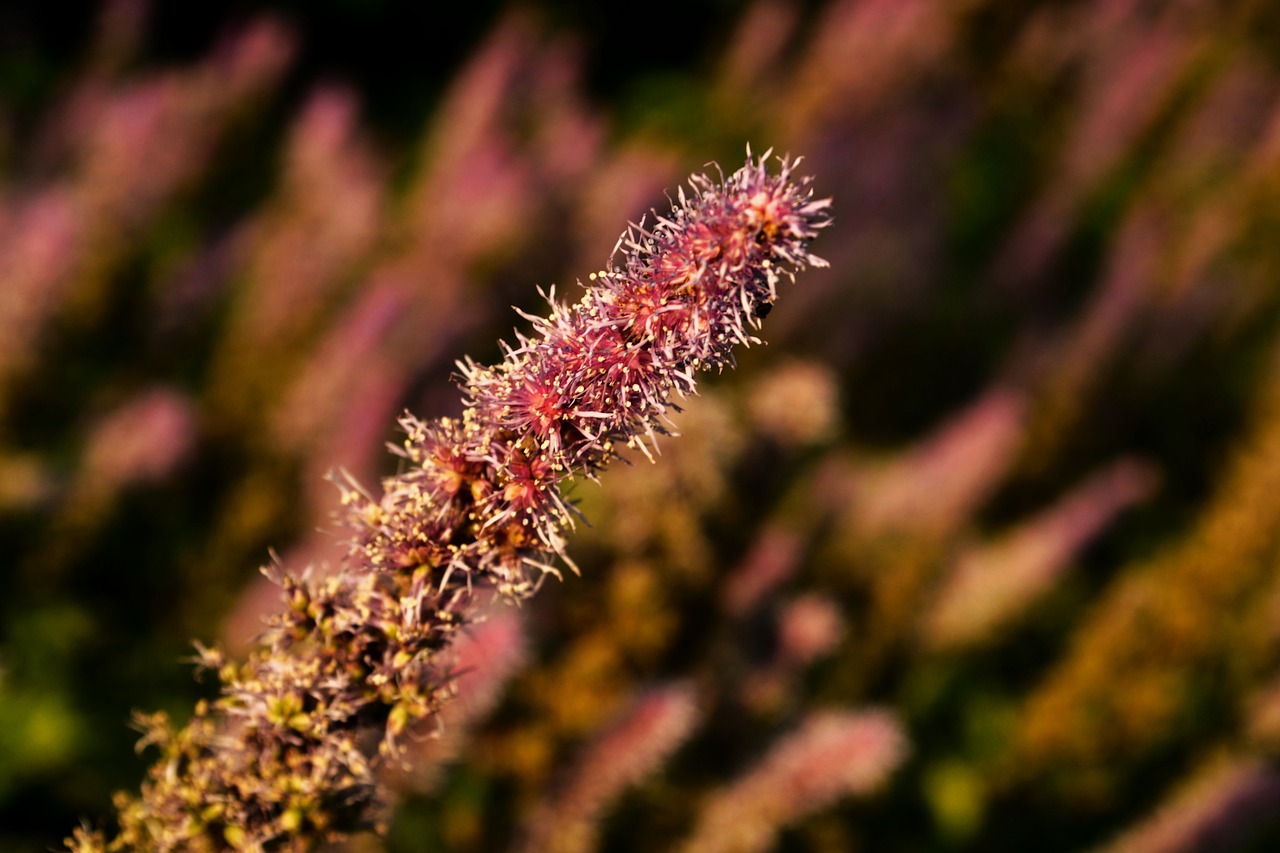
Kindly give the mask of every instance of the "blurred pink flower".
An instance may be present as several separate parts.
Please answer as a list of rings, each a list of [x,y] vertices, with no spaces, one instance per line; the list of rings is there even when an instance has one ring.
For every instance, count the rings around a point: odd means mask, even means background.
[[[529,819],[524,837],[515,849],[537,853],[586,853],[598,848],[598,825],[609,805],[627,789],[659,769],[663,761],[688,738],[700,720],[695,694],[690,684],[678,683],[647,690],[640,694],[582,749],[577,759],[567,768],[562,782],[554,794],[545,800]]]
[[[713,794],[701,810],[693,835],[680,849],[688,853],[749,853],[771,849],[780,830],[798,819],[816,812],[842,797],[866,795],[885,782],[907,756],[908,746],[897,719],[887,711],[838,712],[813,712],[797,729],[782,739],[752,770]]]

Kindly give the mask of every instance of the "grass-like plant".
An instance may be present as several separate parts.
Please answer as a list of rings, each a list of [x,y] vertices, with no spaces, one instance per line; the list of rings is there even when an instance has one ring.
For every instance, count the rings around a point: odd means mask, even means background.
[[[255,651],[237,663],[215,649],[200,648],[200,663],[222,681],[218,699],[198,705],[189,723],[176,728],[164,714],[142,715],[143,743],[160,751],[140,794],[118,796],[119,833],[78,829],[68,843],[71,850],[302,850],[379,824],[384,802],[377,763],[398,757],[397,738],[433,717],[452,694],[454,637],[472,620],[479,598],[494,594],[516,602],[533,594],[547,575],[567,564],[565,532],[574,524],[574,509],[562,487],[575,478],[592,478],[626,445],[644,451],[665,428],[676,397],[693,394],[699,371],[729,366],[735,346],[750,344],[783,279],[823,262],[808,247],[829,220],[829,199],[814,199],[808,179],[794,178],[795,160],[782,158],[771,172],[768,153],[756,159],[749,154],[745,166],[727,177],[692,176],[667,213],[625,231],[607,268],[591,275],[581,300],[567,305],[548,293],[549,315],[533,318],[499,365],[459,364],[466,407],[462,417],[426,421],[404,416],[403,471],[385,481],[379,498],[347,478],[338,482],[352,541],[344,563],[322,577],[295,577],[271,570],[283,589],[286,607],[271,619]]]

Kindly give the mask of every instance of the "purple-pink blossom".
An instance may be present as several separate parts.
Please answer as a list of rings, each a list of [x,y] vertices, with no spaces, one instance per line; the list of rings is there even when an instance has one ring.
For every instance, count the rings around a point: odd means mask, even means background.
[[[220,848],[298,850],[379,823],[382,800],[375,759],[398,755],[398,739],[417,721],[434,719],[454,688],[450,644],[473,617],[480,590],[517,600],[531,595],[545,577],[567,563],[565,535],[575,511],[560,489],[569,477],[591,477],[628,445],[645,450],[668,425],[674,397],[694,393],[698,371],[730,365],[734,346],[751,344],[780,281],[822,261],[808,247],[828,221],[828,200],[814,198],[808,180],[794,177],[796,161],[780,158],[771,172],[768,152],[727,177],[693,176],[667,213],[628,228],[606,268],[591,275],[579,302],[568,304],[547,293],[548,315],[530,321],[497,365],[458,363],[466,408],[461,418],[402,419],[404,469],[375,496],[348,478],[339,481],[352,543],[341,567],[323,579],[280,577],[287,608],[272,618],[259,646],[242,664],[202,649],[202,663],[222,680],[221,698],[201,706],[185,729],[174,730],[162,714],[144,718],[145,740],[162,751],[139,797],[121,798],[121,833],[109,843],[102,834],[77,832],[72,849],[216,850]]]

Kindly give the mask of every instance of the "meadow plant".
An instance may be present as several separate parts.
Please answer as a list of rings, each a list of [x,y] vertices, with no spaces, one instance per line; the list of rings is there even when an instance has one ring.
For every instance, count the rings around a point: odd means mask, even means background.
[[[377,765],[401,757],[401,740],[414,726],[436,718],[459,675],[449,649],[489,595],[520,602],[567,564],[565,535],[576,513],[563,487],[574,478],[592,478],[627,445],[650,455],[680,397],[695,393],[697,372],[731,365],[734,346],[750,344],[783,279],[823,262],[808,246],[828,221],[828,199],[814,199],[808,180],[792,175],[797,161],[781,158],[776,173],[749,152],[747,164],[726,178],[696,175],[679,191],[670,212],[630,227],[617,242],[614,261],[592,275],[581,299],[570,306],[547,293],[548,316],[523,315],[531,323],[495,366],[458,362],[466,406],[462,416],[427,422],[405,415],[402,472],[384,481],[381,498],[370,494],[349,477],[337,477],[352,541],[342,566],[324,578],[267,569],[283,588],[286,608],[271,618],[257,648],[241,663],[212,648],[199,647],[198,663],[219,675],[221,695],[198,705],[189,723],[176,728],[163,713],[140,716],[144,744],[161,752],[138,796],[119,795],[119,834],[78,830],[68,842],[72,850],[302,850],[379,824],[385,800]]]
[[[576,853],[599,849],[602,818],[623,792],[659,769],[672,752],[684,744],[700,721],[697,695],[689,683],[665,684],[642,693],[584,747],[555,792],[543,801],[530,818],[523,837],[513,849],[527,853]]]
[[[279,597],[272,582],[240,573],[272,542],[282,549],[274,575],[337,562],[325,469],[375,483],[385,434],[403,407],[453,414],[452,359],[498,337],[526,284],[597,268],[627,211],[647,209],[698,150],[724,157],[746,138],[780,139],[842,204],[823,253],[840,274],[811,274],[769,318],[769,339],[797,362],[753,363],[688,402],[659,465],[619,465],[573,496],[592,523],[573,532],[573,555],[589,571],[519,607],[490,606],[499,586],[517,598],[556,565],[571,507],[534,488],[527,511],[509,508],[526,484],[589,470],[598,439],[637,459],[581,399],[573,419],[541,421],[529,389],[574,394],[527,367],[585,334],[616,282],[597,282],[585,308],[555,307],[502,368],[468,367],[468,401],[514,440],[405,466],[381,501],[346,483],[358,536],[339,593],[323,577],[291,582],[321,618],[284,654],[228,669],[229,686],[283,685],[284,667],[315,667],[316,690],[344,691],[365,675],[320,667],[334,642],[382,648],[324,605],[410,600],[415,566],[371,571],[364,548],[464,471],[443,513],[474,506],[486,538],[512,537],[477,570],[472,552],[428,570],[432,604],[470,628],[439,631],[419,658],[428,712],[379,757],[403,682],[378,687],[348,730],[364,767],[349,792],[346,826],[377,822],[379,802],[397,801],[386,836],[355,835],[336,850],[669,849],[1242,850],[1276,849],[1280,723],[1280,501],[1280,242],[1280,80],[1274,53],[1280,6],[1255,0],[1144,2],[935,3],[928,0],[756,0],[724,20],[696,78],[637,79],[639,103],[590,95],[593,34],[548,29],[526,5],[495,23],[424,113],[415,88],[400,131],[379,125],[379,95],[292,67],[295,32],[264,21],[175,67],[146,52],[135,0],[118,0],[98,46],[27,128],[21,103],[0,103],[0,246],[0,547],[12,569],[0,576],[0,849],[49,850],[82,813],[105,828],[108,793],[140,775],[121,730],[129,705],[188,710],[197,691],[170,661],[187,636],[212,636],[237,661]],[[245,694],[160,742],[175,773],[127,804],[124,828],[148,846],[161,798],[185,784],[194,804],[230,755],[257,781],[301,773],[320,724],[338,738],[341,721],[293,702],[283,686],[272,701],[297,724],[282,747]],[[191,813],[191,847],[231,845],[224,815],[240,790]],[[475,439],[464,420],[411,426],[417,456]],[[263,848],[321,836],[297,790],[275,815],[300,827]],[[527,451],[564,467],[504,481]],[[875,707],[857,752],[832,747]],[[279,748],[256,770],[245,738]],[[856,757],[868,783],[841,775]],[[425,515],[423,538],[446,523]]]
[[[757,765],[714,795],[705,806],[692,836],[683,844],[684,853],[747,853],[771,850],[781,828],[843,796],[875,789],[895,770],[908,750],[894,715],[878,710],[859,711],[818,711],[810,713],[795,730],[779,741]]]

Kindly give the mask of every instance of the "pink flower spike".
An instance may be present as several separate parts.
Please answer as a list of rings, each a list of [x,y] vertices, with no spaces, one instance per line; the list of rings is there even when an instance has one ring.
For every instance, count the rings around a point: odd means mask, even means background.
[[[563,565],[578,571],[565,551],[575,512],[560,487],[569,478],[595,475],[625,443],[646,450],[665,429],[673,395],[694,393],[697,371],[731,365],[734,346],[751,343],[780,280],[820,261],[807,245],[829,221],[827,200],[814,200],[807,180],[793,180],[794,161],[782,158],[776,174],[748,152],[748,163],[725,179],[695,174],[669,213],[623,233],[620,253],[592,277],[581,299],[570,306],[548,291],[549,316],[533,319],[498,365],[482,366],[466,358],[457,365],[466,405],[461,418],[425,423],[406,415],[402,472],[384,481],[381,496],[348,478],[337,478],[351,541],[339,570],[321,579],[273,574],[284,590],[286,607],[272,619],[257,648],[242,664],[220,667],[221,697],[200,706],[188,726],[176,732],[158,715],[147,726],[149,743],[162,751],[138,799],[121,799],[120,832],[110,843],[102,833],[78,833],[67,843],[80,852],[112,850],[305,849],[380,825],[387,797],[379,763],[403,759],[415,733],[443,720],[443,708],[461,687],[455,643],[493,595],[520,602]],[[623,727],[595,747],[618,757],[615,775],[588,785],[616,790],[633,781],[683,739],[696,716],[685,690],[651,695]],[[584,794],[569,798],[591,813],[605,804]],[[192,818],[191,803],[217,805]]]
[[[710,798],[689,841],[681,849],[687,853],[746,853],[769,850],[781,829],[843,797],[868,794],[888,779],[907,756],[908,745],[899,721],[888,711],[870,710],[859,712],[830,711],[813,713],[746,774]]]

